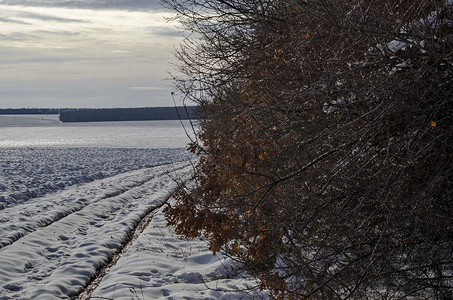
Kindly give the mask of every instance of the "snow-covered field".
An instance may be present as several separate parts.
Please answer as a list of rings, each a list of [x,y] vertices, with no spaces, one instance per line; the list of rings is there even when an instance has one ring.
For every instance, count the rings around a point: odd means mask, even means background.
[[[265,294],[256,291],[256,282],[242,274],[231,260],[221,256],[213,256],[204,240],[187,240],[176,236],[172,228],[166,227],[161,207],[171,196],[179,182],[184,182],[190,175],[192,158],[183,147],[189,141],[179,121],[165,121],[71,124],[61,124],[55,116],[0,116],[0,299],[69,299],[81,294],[78,299],[235,299],[266,298]],[[94,283],[85,288],[94,279]]]
[[[0,115],[0,125],[1,129],[0,142],[0,147],[97,147],[120,148],[174,148],[179,147],[183,148],[187,144],[188,139],[181,125],[180,121],[151,121],[72,123],[61,123],[56,115],[24,115],[12,116]],[[189,122],[185,121],[185,126],[189,126]]]

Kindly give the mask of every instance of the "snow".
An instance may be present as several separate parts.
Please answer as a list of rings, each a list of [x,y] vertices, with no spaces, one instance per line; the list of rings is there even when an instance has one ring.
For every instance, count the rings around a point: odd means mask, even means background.
[[[181,238],[175,234],[172,228],[166,227],[163,213],[161,209],[152,219],[150,224],[126,254],[122,256],[114,268],[106,275],[98,288],[92,294],[93,298],[100,297],[115,299],[131,299],[135,292],[142,299],[249,299],[253,298],[260,299],[266,298],[265,294],[257,291],[257,282],[247,277],[233,261],[220,255],[215,257],[207,246],[207,242],[202,239],[193,240]]]
[[[387,46],[390,51],[394,53],[398,52],[400,50],[405,50],[406,46],[407,48],[407,43],[405,42],[400,41],[396,40],[392,40],[394,41],[389,42]]]
[[[158,122],[81,124],[66,126],[52,116],[4,118],[0,117],[0,299],[68,299],[81,293],[97,274],[101,268],[114,258],[112,265],[91,295],[91,299],[233,299],[267,298],[267,294],[256,291],[257,281],[247,276],[232,260],[220,254],[214,257],[204,239],[187,240],[177,236],[172,227],[166,227],[162,206],[171,196],[179,183],[188,179],[192,171],[193,158],[182,146],[189,141],[179,122]],[[129,240],[137,225],[151,214],[155,214],[142,233]],[[112,137],[106,143],[105,135]]]
[[[30,116],[24,115],[10,116],[0,115],[0,126],[1,130],[0,141],[0,148],[5,147],[94,147],[121,148],[184,148],[189,140],[179,120],[159,121],[135,121],[113,122],[67,123],[62,123],[54,116]],[[183,121],[184,126],[190,128],[189,121]]]
[[[165,167],[157,167],[133,171],[78,186],[69,187],[63,191],[30,201],[25,204],[3,209],[0,227],[0,264],[2,268],[0,272],[0,280],[3,284],[0,290],[0,297],[12,296],[25,299],[42,299],[61,298],[74,295],[84,287],[96,273],[96,269],[107,261],[126,240],[129,232],[140,219],[150,210],[159,206],[172,194],[177,184],[167,175],[176,171],[181,175],[187,176],[192,168],[188,162],[171,164]]]
[[[391,53],[395,54],[400,51],[403,51],[410,47],[416,46],[423,53],[425,53],[426,42],[423,37],[430,40],[439,38],[435,36],[432,36],[433,30],[438,31],[444,25],[449,29],[453,28],[453,20],[443,18],[442,13],[445,13],[445,17],[451,17],[451,13],[447,13],[453,8],[453,0],[446,0],[442,5],[438,5],[436,10],[431,11],[427,16],[418,20],[405,25],[400,31],[400,35],[404,37],[410,31],[415,31],[416,34],[411,34],[413,38],[417,35],[417,39],[405,38],[396,39],[389,42],[386,46]],[[446,35],[439,41],[442,43],[448,42],[453,36],[447,32],[436,32]],[[379,49],[383,46],[377,45]],[[437,47],[442,45],[435,45]],[[430,45],[431,48],[434,45]]]
[[[43,196],[49,193],[61,190],[67,187],[97,180],[133,170],[176,162],[187,161],[190,157],[185,149],[181,148],[159,149],[141,149],[127,148],[115,149],[100,147],[81,148],[39,147],[30,148],[26,147],[0,148],[0,209],[29,201],[34,198]]]
[[[323,104],[323,108],[322,109],[324,113],[328,114],[332,113],[338,109],[339,108],[345,105],[345,102],[343,97],[340,97],[335,100],[331,101],[330,104],[326,103]]]

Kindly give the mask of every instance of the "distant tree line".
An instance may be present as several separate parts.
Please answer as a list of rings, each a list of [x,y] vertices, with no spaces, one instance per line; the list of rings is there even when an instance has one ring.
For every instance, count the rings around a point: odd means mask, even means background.
[[[16,109],[12,108],[7,108],[9,109],[0,109],[0,115],[18,115],[39,114],[60,114],[61,110],[62,111],[72,110],[70,109],[49,108],[20,108]]]
[[[197,109],[196,107],[159,107],[137,108],[123,108],[101,109],[83,109],[68,111],[62,111],[60,114],[60,120],[63,122],[88,122],[111,121],[128,121],[151,120],[176,120],[180,119],[185,120],[198,118]]]

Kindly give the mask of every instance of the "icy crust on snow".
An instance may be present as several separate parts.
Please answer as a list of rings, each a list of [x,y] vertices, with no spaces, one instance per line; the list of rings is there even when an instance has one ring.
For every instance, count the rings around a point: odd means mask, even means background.
[[[62,191],[29,202],[25,205],[20,205],[1,211],[2,223],[0,229],[0,237],[5,245],[0,250],[0,299],[66,299],[80,292],[96,273],[96,269],[105,264],[117,249],[125,242],[130,231],[146,214],[166,201],[178,185],[171,177],[177,174],[182,180],[190,174],[192,168],[187,161],[162,167],[156,167],[131,171],[97,181],[69,187]]]
[[[162,149],[143,149],[125,148],[121,149],[109,148],[1,148],[0,153],[0,210],[15,205],[28,201],[32,198],[40,197],[54,191],[63,189],[65,187],[79,184],[137,169],[184,161],[189,160],[189,154],[184,148]]]
[[[55,121],[43,120],[36,120],[40,116],[35,116],[32,122],[29,116],[14,116],[13,118],[0,115],[0,148],[27,147],[61,147],[66,148],[79,147],[130,148],[181,148],[186,146],[190,141],[187,135],[193,136],[192,125],[189,121],[170,120],[166,121],[133,121],[113,122],[63,123]]]
[[[207,241],[203,239],[185,239],[177,236],[172,227],[166,227],[166,221],[161,208],[153,218],[150,224],[130,248],[104,278],[98,287],[92,294],[93,300],[97,297],[104,299],[126,300],[133,299],[267,299],[267,294],[257,289],[258,282],[240,270],[239,266],[230,259],[220,255],[214,256],[208,247]]]

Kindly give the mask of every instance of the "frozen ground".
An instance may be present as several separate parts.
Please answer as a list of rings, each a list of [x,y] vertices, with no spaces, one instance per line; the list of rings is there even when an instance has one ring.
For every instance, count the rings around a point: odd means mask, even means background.
[[[202,239],[195,240],[183,239],[176,235],[172,228],[166,227],[163,213],[160,209],[153,218],[149,225],[132,246],[119,260],[115,266],[104,278],[100,285],[92,294],[92,299],[101,299],[102,297],[110,299],[228,299],[266,299],[266,294],[257,291],[257,282],[243,274],[233,261],[222,256],[213,256],[209,250],[206,242]]]
[[[105,263],[128,238],[128,234],[146,213],[159,206],[169,197],[176,187],[176,183],[169,177],[171,171],[185,177],[191,169],[189,163],[178,163],[162,167],[147,168],[124,173],[108,178],[70,187],[58,192],[31,200],[26,203],[2,210],[0,229],[0,266],[0,281],[2,285],[0,289],[0,298],[4,299],[8,297],[22,299],[49,299],[73,296],[80,292],[96,273],[96,269]]]
[[[45,195],[50,192],[61,190],[69,186],[85,183],[137,169],[168,164],[174,162],[186,161],[190,158],[184,148],[156,149],[146,149],[124,148],[120,149],[100,147],[80,148],[40,147],[22,147],[0,148],[0,209],[29,201],[31,199]]]
[[[176,123],[98,124],[65,127],[55,119],[49,118],[0,119],[0,299],[70,299],[85,291],[78,299],[234,299],[267,298],[256,290],[256,281],[247,277],[228,259],[221,256],[214,257],[209,250],[206,241],[180,239],[165,223],[160,207],[171,195],[178,185],[188,177],[192,169],[189,156],[181,145],[188,141],[184,131]],[[111,143],[115,140],[126,147],[111,148]],[[111,261],[112,266],[100,273],[102,266]],[[95,278],[101,285],[86,287]],[[137,224],[145,224],[143,232],[136,230]],[[111,137],[108,142],[101,138],[103,134]],[[137,237],[130,238],[135,231]],[[150,219],[150,223],[142,222]]]
[[[144,121],[122,122],[100,122],[78,123],[62,123],[58,121],[58,117],[53,115],[47,116],[32,116],[24,115],[10,116],[0,115],[0,148],[5,147],[95,147],[122,148],[184,148],[188,141],[188,139],[180,121]],[[184,125],[190,127],[188,120],[183,122]]]
[[[0,115],[0,209],[11,206],[65,187],[115,175],[124,172],[141,168],[188,160],[189,156],[184,147],[189,141],[184,130],[179,121],[110,122],[86,123],[59,123],[57,115]],[[190,126],[186,121],[185,126]]]

